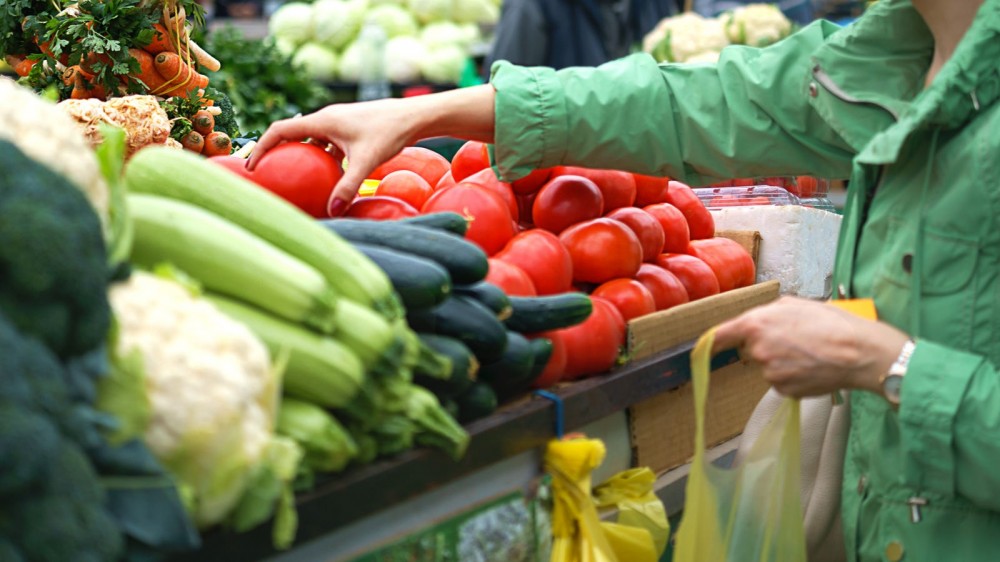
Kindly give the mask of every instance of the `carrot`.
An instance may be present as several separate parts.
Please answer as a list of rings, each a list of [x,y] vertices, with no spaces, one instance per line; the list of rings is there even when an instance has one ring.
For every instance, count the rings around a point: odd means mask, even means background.
[[[91,52],[84,56],[80,64],[81,69],[92,74],[94,73],[94,65],[98,63],[102,63],[106,65],[110,64],[111,60],[109,56],[105,54],[100,54]]]
[[[231,154],[232,150],[232,143],[230,138],[226,133],[219,131],[214,131],[205,137],[205,144],[203,154],[208,157],[222,155],[227,156]]]
[[[203,135],[208,135],[213,131],[215,124],[214,116],[206,110],[199,110],[191,119],[194,129]]]
[[[205,146],[205,138],[197,131],[192,131],[184,137],[181,142],[182,146],[186,149],[198,153],[202,153]]]
[[[221,68],[221,63],[215,58],[194,42],[189,40],[188,45],[192,56],[197,62],[201,66],[210,71],[215,72]]]
[[[20,60],[15,64],[13,65],[13,69],[18,76],[23,77],[28,75],[31,71],[34,66],[38,61],[26,58]]]
[[[143,47],[143,50],[154,55],[164,52],[177,52],[174,42],[167,30],[162,24],[157,23],[153,25],[154,34],[153,38],[149,44]]]
[[[204,89],[208,87],[209,83],[209,78],[202,74],[196,72],[195,77],[196,85],[200,88]]]
[[[177,53],[163,52],[154,57],[154,64],[155,68],[160,75],[165,78],[171,91],[169,95],[180,95],[187,98],[187,93],[197,87],[194,77],[197,73],[185,62],[181,58]]]
[[[140,68],[140,73],[134,77],[140,80],[147,86],[149,93],[154,94],[161,93],[167,83],[163,76],[159,73],[155,67],[153,55],[141,49],[134,48],[130,48],[129,53],[139,62]]]

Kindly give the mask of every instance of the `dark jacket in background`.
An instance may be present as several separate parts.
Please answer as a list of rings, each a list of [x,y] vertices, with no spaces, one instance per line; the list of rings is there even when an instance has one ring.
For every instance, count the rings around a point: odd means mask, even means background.
[[[505,0],[493,47],[483,68],[487,74],[493,61],[506,60],[519,65],[552,67],[557,69],[574,66],[596,66],[629,54],[635,44],[663,18],[676,14],[679,10],[676,0]]]

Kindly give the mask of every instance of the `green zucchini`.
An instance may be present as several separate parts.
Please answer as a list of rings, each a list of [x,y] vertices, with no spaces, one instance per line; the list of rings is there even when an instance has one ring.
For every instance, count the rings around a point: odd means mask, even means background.
[[[467,345],[481,363],[496,361],[502,356],[506,346],[507,332],[503,325],[491,311],[475,300],[460,296],[453,296],[435,307],[422,310],[409,311],[407,317],[410,326],[417,332],[431,333],[453,337]]]
[[[510,301],[507,295],[497,286],[491,283],[483,281],[469,285],[458,285],[453,287],[454,294],[465,296],[476,300],[494,312],[499,321],[503,321],[510,317],[512,313],[512,309]]]
[[[543,337],[538,337],[531,340],[530,341],[534,355],[534,364],[532,370],[531,380],[534,381],[545,369],[553,353],[553,344],[550,339]]]
[[[485,278],[488,270],[487,255],[476,245],[464,239],[435,229],[405,224],[394,221],[376,221],[353,219],[331,219],[321,221],[323,225],[349,241],[382,246],[430,259],[442,265],[450,273],[453,283],[468,284],[477,282]]]
[[[422,346],[450,359],[452,367],[448,377],[432,377],[418,369],[414,373],[414,381],[430,390],[440,398],[454,396],[466,390],[477,377],[479,364],[471,350],[463,343],[455,338],[434,334],[418,333]]]
[[[486,383],[477,381],[471,385],[469,389],[457,396],[454,400],[458,407],[459,411],[459,421],[462,423],[467,423],[487,416],[491,414],[497,409],[498,401],[495,391]]]
[[[414,309],[431,307],[444,301],[451,291],[452,287],[450,275],[442,266],[432,260],[380,246],[358,243],[352,244],[383,270],[389,278],[394,288],[399,295],[406,309]]]
[[[467,232],[469,224],[466,218],[456,212],[448,211],[442,211],[403,218],[396,221],[401,223],[436,229],[454,234],[461,237]]]
[[[564,294],[536,297],[509,297],[512,308],[512,314],[505,322],[508,328],[515,331],[529,334],[572,326],[580,323],[588,318],[592,310],[592,303],[589,296],[583,293],[562,293]]]
[[[391,319],[401,317],[402,310],[388,279],[371,261],[365,258],[341,237],[335,236],[298,208],[273,193],[214,164],[199,155],[162,146],[151,146],[130,158],[124,177],[129,194],[142,193],[164,197],[196,206],[246,230],[317,270],[338,295],[375,309]],[[207,254],[205,259],[219,261],[225,258]],[[269,274],[258,270],[258,279],[263,279]],[[184,245],[183,241],[175,239],[175,245]],[[175,225],[174,228],[183,229],[186,225]],[[257,285],[249,284],[249,288],[258,289]],[[202,246],[192,245],[197,251]],[[232,242],[224,239],[220,244]]]
[[[534,349],[530,341],[518,332],[507,332],[507,346],[501,358],[494,362],[481,365],[478,379],[490,384],[500,395],[506,395],[524,388],[531,382],[535,359]]]

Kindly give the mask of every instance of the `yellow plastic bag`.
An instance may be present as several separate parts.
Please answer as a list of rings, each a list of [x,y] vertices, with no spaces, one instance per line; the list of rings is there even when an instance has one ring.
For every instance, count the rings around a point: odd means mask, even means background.
[[[786,399],[753,446],[741,466],[724,469],[715,466],[705,460],[705,415],[714,329],[700,337],[692,354],[692,381],[694,390],[696,423],[695,454],[687,484],[684,511],[676,538],[674,562],[805,562],[806,550],[800,494],[800,418],[798,400]]]
[[[605,505],[617,505],[620,510],[618,523],[602,522],[597,511],[598,506],[592,495],[591,472],[603,462],[606,451],[603,442],[574,436],[549,442],[545,456],[545,470],[552,476],[553,508],[552,520],[553,542],[550,562],[657,562],[669,535],[669,527],[662,504],[652,492],[653,476],[646,468],[647,476],[641,471],[632,470],[619,474],[603,487],[598,500]]]

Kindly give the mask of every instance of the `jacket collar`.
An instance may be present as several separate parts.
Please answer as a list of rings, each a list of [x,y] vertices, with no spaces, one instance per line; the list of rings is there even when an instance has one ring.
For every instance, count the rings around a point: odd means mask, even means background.
[[[895,162],[904,143],[915,130],[928,128],[951,129],[959,127],[1000,98],[1000,0],[986,0],[969,30],[930,87],[923,89],[923,83],[933,52],[933,39],[927,26],[908,0],[881,0],[851,27],[836,34],[815,55],[816,66],[829,72],[829,80],[858,101],[883,107],[896,118],[896,123],[873,137],[861,151],[858,161],[869,164],[885,164]]]

